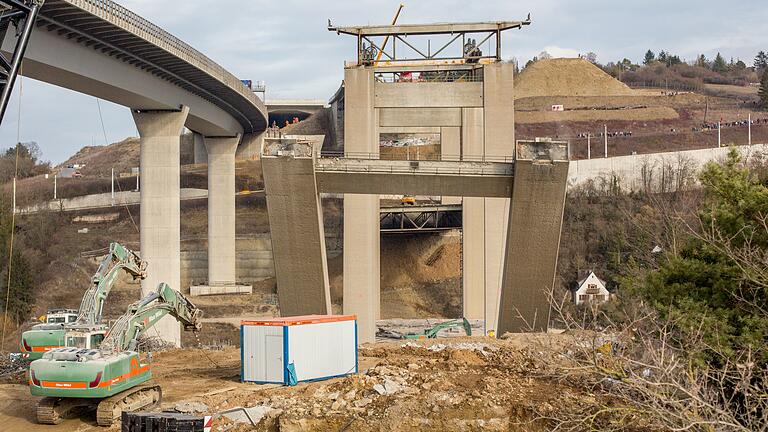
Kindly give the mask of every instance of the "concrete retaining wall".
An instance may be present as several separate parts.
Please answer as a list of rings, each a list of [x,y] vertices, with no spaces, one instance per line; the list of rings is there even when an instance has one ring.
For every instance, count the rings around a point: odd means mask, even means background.
[[[678,186],[689,185],[696,180],[696,174],[707,162],[724,160],[731,148],[714,148],[697,150],[624,156],[598,159],[571,161],[568,178],[568,187],[573,188],[586,183],[591,180],[600,181],[604,179],[611,182],[615,179],[624,190],[646,190],[670,192],[676,190]],[[746,159],[768,155],[768,144],[757,144],[752,146],[743,146],[735,147]]]
[[[128,205],[137,205],[140,201],[140,192],[132,191],[126,191],[124,192],[115,192],[115,197],[113,201],[111,193],[95,194],[64,199],[55,200],[18,210],[18,214],[32,214],[43,211],[75,211],[104,208]],[[207,198],[208,192],[204,189],[199,189],[185,188],[180,190],[182,200],[202,199]]]
[[[275,277],[274,265],[271,240],[269,234],[263,234],[252,237],[236,239],[236,272],[237,282],[242,284],[251,285],[269,278]],[[208,254],[206,245],[203,241],[194,245],[182,245],[181,258],[181,282],[184,292],[189,292],[189,285],[204,284],[208,282]]]

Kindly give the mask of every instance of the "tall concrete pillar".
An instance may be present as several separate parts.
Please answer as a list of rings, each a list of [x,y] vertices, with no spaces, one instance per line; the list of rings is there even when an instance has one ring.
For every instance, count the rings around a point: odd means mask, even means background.
[[[231,137],[219,138],[205,137],[205,146],[207,150],[208,168],[208,282],[210,286],[234,286],[236,282],[236,264],[235,231],[236,222],[235,211],[235,152],[241,137]]]
[[[255,160],[259,158],[261,149],[264,142],[265,133],[258,134],[245,134],[242,138],[241,142],[237,149],[235,156],[236,160]]]
[[[465,197],[463,201],[463,242],[462,246],[463,290],[463,316],[470,319],[484,319],[485,295],[485,265],[486,259],[485,216],[485,198]],[[462,126],[461,135],[462,149],[461,153],[464,160],[477,160],[483,157],[485,152],[484,139],[484,113],[482,108],[463,108],[462,113]]]
[[[343,287],[343,313],[358,315],[358,339],[360,343],[375,341],[376,321],[380,315],[380,246],[379,223],[379,196],[344,194],[344,264]],[[345,153],[351,157],[360,154],[378,155],[379,149],[378,115],[375,105],[373,69],[359,67],[345,69],[345,124],[344,133]]]
[[[444,161],[457,161],[461,159],[461,127],[440,127],[441,159]],[[462,203],[461,197],[444,197],[442,199],[442,204],[447,205],[457,205]]]
[[[503,275],[503,287],[501,292],[497,335],[509,332],[546,331],[548,326],[550,306],[548,293],[552,290],[556,271],[569,165],[567,161],[544,162],[540,161],[523,161],[517,160],[515,170],[507,242],[507,251]]]
[[[208,164],[208,155],[206,149],[205,143],[205,139],[203,135],[195,132],[193,132],[193,154],[194,158],[193,163],[196,164]]]
[[[494,63],[483,66],[484,116],[484,151],[487,158],[511,161],[514,157],[515,147],[514,110],[514,68],[512,64]],[[485,305],[484,312],[486,330],[497,330],[498,308],[502,282],[504,260],[506,255],[507,222],[509,218],[510,200],[502,198],[485,198],[485,205],[485,276]]]
[[[344,201],[344,248],[343,259],[344,263],[343,286],[343,313],[358,315],[358,339],[360,343],[375,342],[376,322],[380,313],[380,235],[378,222],[379,218],[379,195],[357,195],[345,194]]]
[[[180,291],[180,136],[189,111],[189,107],[184,107],[179,111],[133,111],[133,116],[140,135],[141,195],[140,202],[140,237],[142,258],[148,262],[148,277],[141,282],[142,297],[155,290],[162,281],[175,289]],[[156,324],[150,333],[180,347],[180,328],[178,322],[170,317],[166,317]]]

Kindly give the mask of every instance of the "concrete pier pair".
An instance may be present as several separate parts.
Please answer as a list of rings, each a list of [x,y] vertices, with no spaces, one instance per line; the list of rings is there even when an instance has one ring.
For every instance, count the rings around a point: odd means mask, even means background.
[[[149,263],[148,276],[142,283],[142,297],[152,291],[162,282],[168,283],[172,288],[181,290],[180,280],[180,137],[189,111],[186,106],[176,111],[151,111],[133,110],[133,116],[140,135],[141,195],[140,218],[141,257]],[[204,141],[207,152],[208,170],[208,248],[209,286],[225,289],[236,285],[235,222],[235,154],[241,138],[237,137],[205,137]],[[179,324],[173,318],[166,318],[156,325],[152,334],[179,346],[180,342]]]
[[[463,300],[465,318],[484,320],[485,328],[497,333],[546,330],[549,316],[549,294],[554,282],[568,171],[567,145],[533,142],[534,151],[517,149],[514,134],[513,66],[499,62],[487,64],[444,65],[419,72],[427,79],[400,79],[397,74],[412,74],[410,66],[350,66],[345,69],[344,158],[317,159],[317,152],[297,152],[288,147],[282,151],[264,153],[262,158],[281,312],[287,314],[330,313],[328,280],[319,193],[344,193],[344,246],[343,313],[358,315],[359,342],[373,342],[380,313],[380,195],[411,195],[444,196],[443,201],[463,203]],[[425,133],[440,134],[441,154],[427,161],[380,160],[379,148],[382,134],[418,135]],[[392,80],[385,79],[382,74],[396,74]]]

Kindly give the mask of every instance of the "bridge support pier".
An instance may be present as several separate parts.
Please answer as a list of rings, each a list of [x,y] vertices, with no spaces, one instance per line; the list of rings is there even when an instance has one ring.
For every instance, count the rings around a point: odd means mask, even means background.
[[[247,134],[243,136],[242,141],[237,149],[235,156],[237,160],[254,160],[258,159],[264,140],[265,133],[261,133],[259,134]]]
[[[160,283],[164,282],[175,289],[180,290],[180,137],[189,112],[189,107],[182,107],[181,111],[148,111],[134,110],[133,115],[140,137],[141,194],[140,203],[140,241],[142,258],[148,262],[148,277],[141,282],[142,297],[151,292],[155,291]],[[149,333],[175,345],[180,347],[180,327],[178,322],[169,316],[159,321]]]
[[[206,149],[204,136],[201,134],[193,131],[193,158],[194,156],[193,164],[208,164],[208,155]]]
[[[331,304],[322,210],[314,169],[314,162],[312,158],[302,158],[263,156],[261,161],[263,170],[272,243],[280,312],[282,316],[290,316],[331,313]]]
[[[205,137],[204,141],[207,152],[208,170],[208,285],[190,287],[191,295],[240,294],[252,292],[252,287],[236,284],[236,229],[235,176],[235,153],[240,141],[240,136],[234,137]]]
[[[343,314],[357,315],[358,321],[358,343],[375,342],[376,322],[380,317],[380,195],[360,195],[344,194],[344,204],[343,295]]]
[[[497,334],[501,336],[506,332],[547,331],[550,309],[550,293],[553,287],[558,257],[569,165],[568,161],[542,162],[517,159],[515,167],[515,174],[506,240],[506,251],[498,320]]]

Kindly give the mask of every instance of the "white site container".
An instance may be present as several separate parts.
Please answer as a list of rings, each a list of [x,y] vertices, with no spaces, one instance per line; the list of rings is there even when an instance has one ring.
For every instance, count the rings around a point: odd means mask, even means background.
[[[321,380],[358,373],[357,330],[356,316],[333,316],[311,315],[307,316],[266,319],[255,321],[241,321],[241,382],[292,384],[299,382]]]

